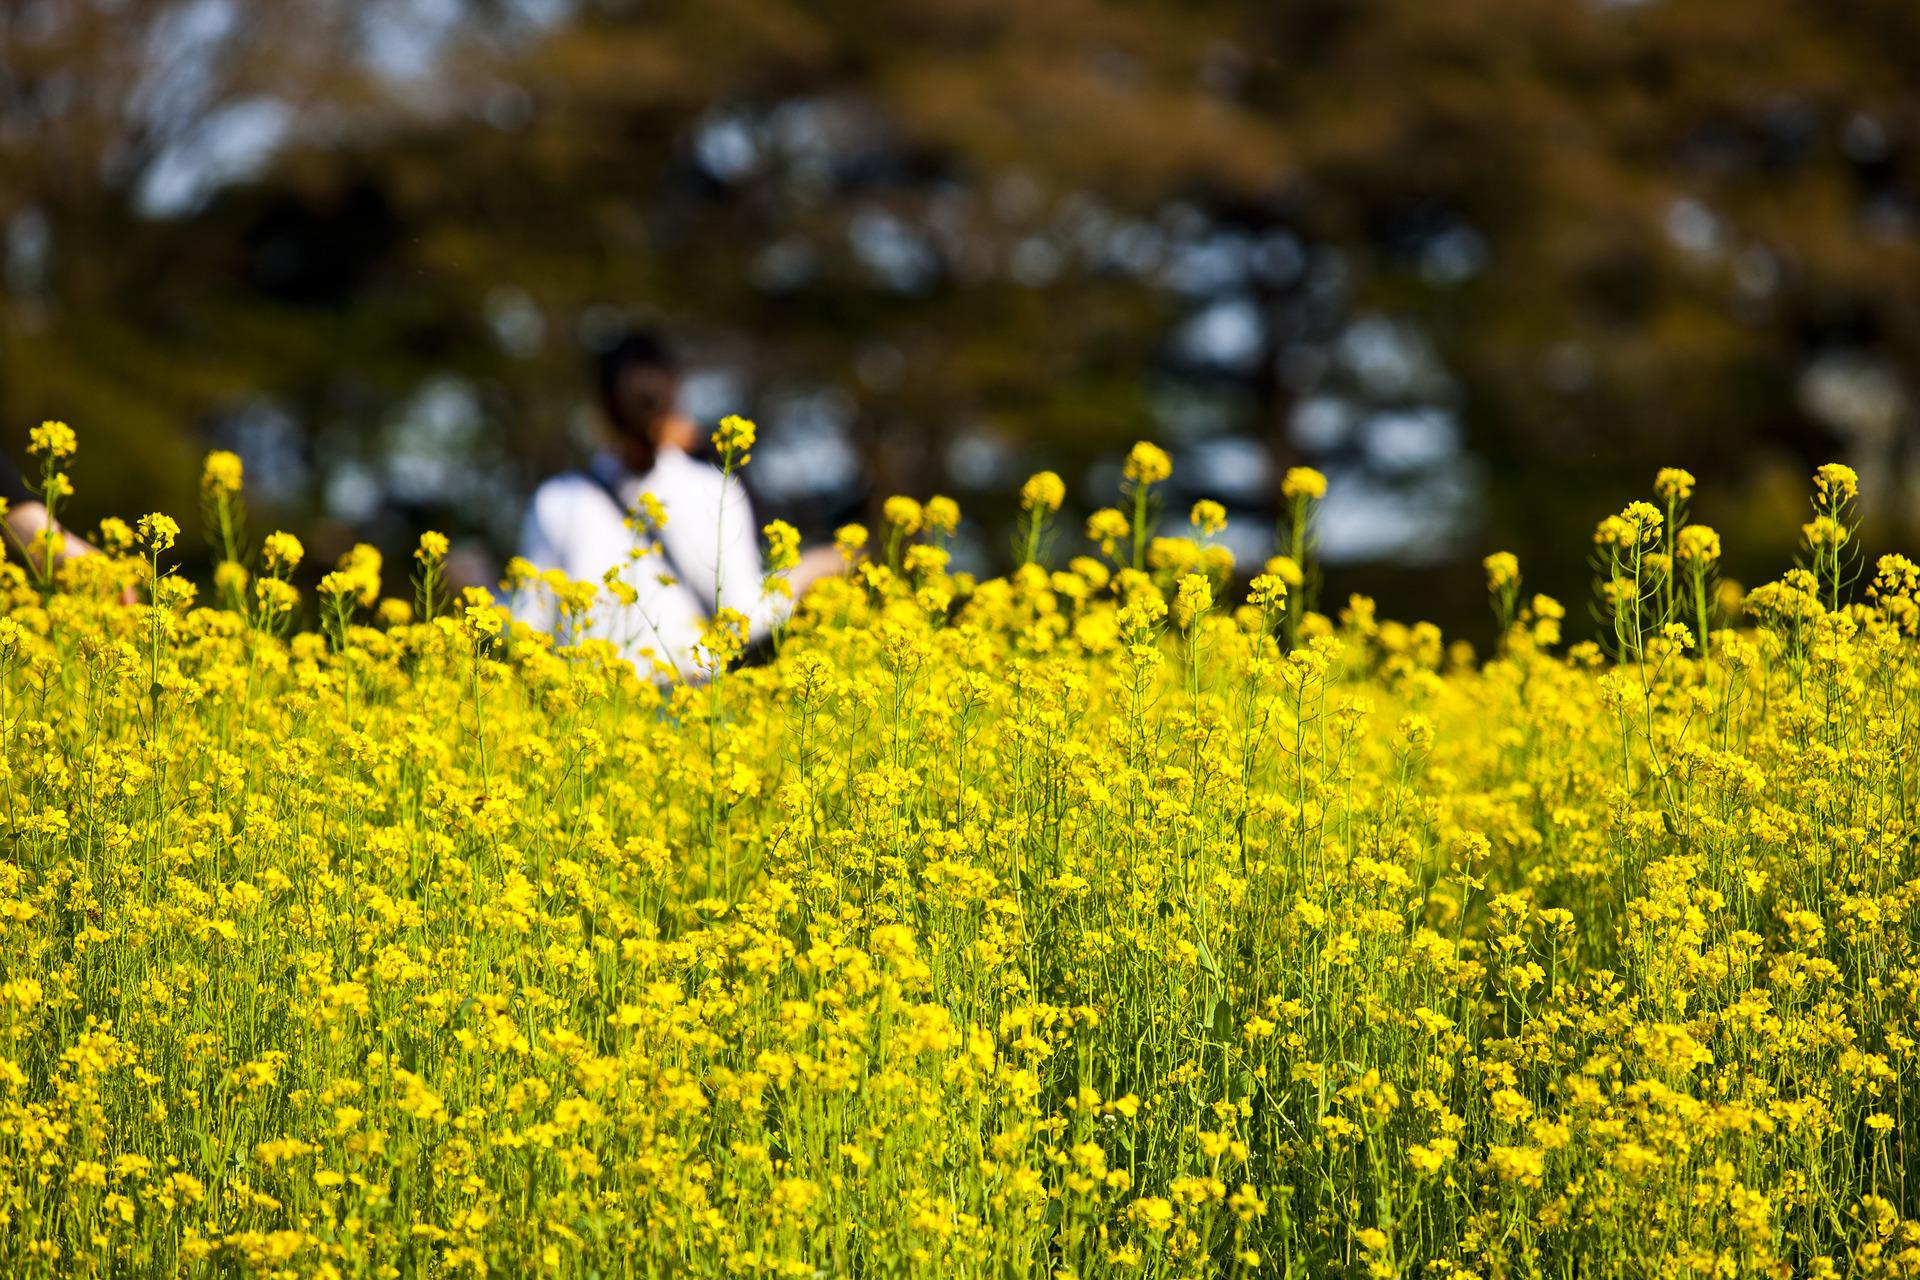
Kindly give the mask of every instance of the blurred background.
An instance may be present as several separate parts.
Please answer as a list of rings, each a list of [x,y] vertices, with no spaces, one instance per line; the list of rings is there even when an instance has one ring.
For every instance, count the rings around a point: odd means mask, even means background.
[[[1920,544],[1920,6],[1900,0],[1185,0],[1122,4],[1078,0],[12,0],[0,5],[0,425],[16,461],[33,422],[62,417],[81,432],[76,517],[195,512],[199,454],[223,446],[244,456],[257,536],[277,523],[304,535],[317,562],[364,538],[402,555],[421,527],[444,528],[478,576],[511,554],[523,499],[544,474],[579,460],[588,438],[586,359],[599,341],[633,319],[666,325],[693,366],[686,407],[703,422],[741,411],[763,428],[748,477],[761,508],[818,535],[896,492],[954,494],[969,514],[964,560],[1003,564],[1014,488],[1040,466],[1068,477],[1071,522],[1110,497],[1127,444],[1151,436],[1175,452],[1173,519],[1195,495],[1225,500],[1243,565],[1269,554],[1279,471],[1305,461],[1332,477],[1320,528],[1330,602],[1363,589],[1389,614],[1485,631],[1479,556],[1517,550],[1532,588],[1584,600],[1590,528],[1673,463],[1701,477],[1695,516],[1722,528],[1733,575],[1753,581],[1789,563],[1811,463],[1843,459],[1861,471],[1870,553]]]

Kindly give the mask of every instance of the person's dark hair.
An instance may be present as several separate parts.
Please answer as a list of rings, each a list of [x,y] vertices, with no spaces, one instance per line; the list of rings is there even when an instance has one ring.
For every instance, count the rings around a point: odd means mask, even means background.
[[[621,446],[628,466],[641,475],[651,469],[657,456],[661,427],[675,409],[681,380],[681,366],[675,352],[661,335],[647,330],[628,330],[600,352],[595,363],[595,385],[600,408]]]

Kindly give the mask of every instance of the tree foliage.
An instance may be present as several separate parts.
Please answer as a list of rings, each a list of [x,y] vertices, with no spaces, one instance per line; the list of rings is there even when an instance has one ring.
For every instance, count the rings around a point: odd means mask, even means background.
[[[74,416],[142,467],[92,473],[101,500],[127,505],[154,468],[246,403],[276,405],[308,449],[310,499],[345,459],[380,477],[382,443],[423,385],[450,377],[469,389],[502,493],[574,448],[581,345],[615,308],[662,314],[761,403],[825,394],[878,489],[965,484],[948,466],[956,440],[1002,441],[1064,466],[1088,464],[1142,433],[1251,438],[1277,463],[1303,452],[1393,491],[1419,487],[1432,467],[1382,452],[1368,424],[1409,410],[1457,423],[1490,483],[1492,535],[1562,543],[1576,489],[1642,483],[1658,462],[1683,461],[1724,488],[1763,492],[1775,458],[1840,450],[1858,462],[1880,511],[1894,513],[1917,462],[1907,373],[1920,353],[1914,135],[1920,128],[1920,10],[1898,0],[1815,7],[1789,0],[1174,3],[722,0],[578,4],[543,15],[511,3],[471,3],[396,68],[393,48],[412,5],[224,6],[132,1],[47,6],[0,20],[0,214],[12,229],[0,417]],[[237,109],[287,103],[291,122],[265,167],[163,217],[151,216],[155,169]],[[199,63],[167,62],[185,14],[212,9],[228,21]],[[1225,355],[1181,335],[1222,302],[1228,330]],[[1302,432],[1301,406],[1343,406],[1340,431]],[[1385,332],[1423,358],[1413,373],[1363,342]]]

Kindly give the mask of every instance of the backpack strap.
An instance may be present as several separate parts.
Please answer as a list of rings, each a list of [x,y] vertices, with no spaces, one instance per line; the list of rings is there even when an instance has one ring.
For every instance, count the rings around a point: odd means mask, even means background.
[[[581,472],[608,501],[623,522],[629,517],[629,509],[621,496],[615,475],[609,473],[615,470],[614,465],[597,465],[603,460],[598,458]],[[648,534],[650,542],[660,555],[667,571],[677,583],[685,587],[710,614],[716,607],[715,603],[707,600],[699,587],[689,582],[674,559],[666,543],[655,533]]]

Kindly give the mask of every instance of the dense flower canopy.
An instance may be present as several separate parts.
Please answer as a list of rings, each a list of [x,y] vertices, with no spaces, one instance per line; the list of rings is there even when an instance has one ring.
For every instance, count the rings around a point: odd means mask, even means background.
[[[1916,1028],[1920,997],[1918,570],[1896,555],[1865,571],[1847,539],[1810,540],[1805,565],[1741,601],[1713,576],[1719,537],[1686,521],[1684,485],[1612,519],[1594,549],[1602,639],[1562,647],[1563,606],[1522,592],[1517,559],[1488,560],[1501,643],[1489,660],[1357,598],[1324,612],[1313,598],[1310,476],[1279,556],[1241,592],[1220,547],[1141,531],[1164,455],[1141,449],[1101,557],[980,582],[947,572],[948,499],[890,505],[885,549],[846,531],[847,571],[812,590],[766,662],[743,666],[721,620],[704,681],[655,682],[596,641],[571,647],[512,622],[486,592],[446,589],[443,539],[424,540],[398,593],[363,551],[312,601],[291,580],[300,544],[275,535],[252,555],[233,507],[210,598],[168,571],[171,522],[145,521],[49,575],[17,554],[0,571],[0,701],[7,836],[0,872],[0,1250],[8,1274],[537,1275],[1920,1274]],[[1813,517],[1846,528],[1848,488],[1835,473],[1816,488]],[[594,583],[560,585],[569,616],[615,605]],[[209,500],[238,502],[240,469],[216,458]],[[1049,483],[1027,510],[1030,549],[1059,503]]]

